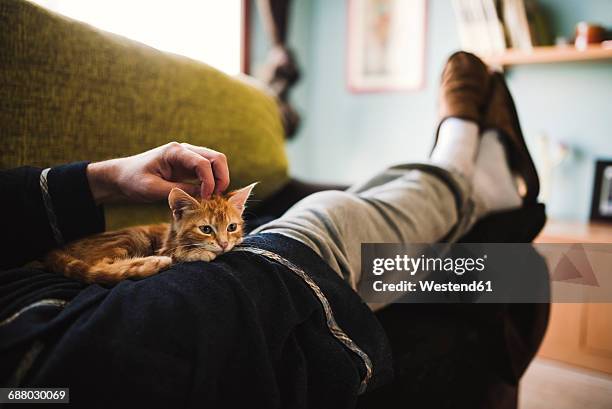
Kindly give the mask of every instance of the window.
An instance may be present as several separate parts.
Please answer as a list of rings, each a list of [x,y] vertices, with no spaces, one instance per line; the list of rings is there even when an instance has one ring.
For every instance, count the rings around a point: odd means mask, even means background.
[[[241,70],[243,27],[243,0],[167,0],[163,1],[139,0],[30,0],[35,3],[71,18],[79,20],[101,29],[124,36],[162,50],[180,54],[206,63],[231,75],[238,74]]]

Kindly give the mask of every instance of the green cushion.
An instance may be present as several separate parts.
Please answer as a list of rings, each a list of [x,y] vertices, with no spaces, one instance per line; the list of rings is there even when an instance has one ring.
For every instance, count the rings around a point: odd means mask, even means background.
[[[273,98],[242,80],[230,77],[204,64],[172,54],[162,52],[125,38],[107,33],[50,12],[26,1],[0,0],[0,138],[2,142],[0,153],[0,169],[28,165],[45,167],[80,160],[94,161],[138,153],[173,140],[205,146],[225,153],[229,160],[233,188],[260,180],[256,193],[261,200],[284,184],[287,179],[287,160],[284,148],[284,137],[277,106]],[[146,223],[167,219],[166,204],[155,206],[136,206],[108,207],[107,212],[107,226],[112,229],[121,225]]]

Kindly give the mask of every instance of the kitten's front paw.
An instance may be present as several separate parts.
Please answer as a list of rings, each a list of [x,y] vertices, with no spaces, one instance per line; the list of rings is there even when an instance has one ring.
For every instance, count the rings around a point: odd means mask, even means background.
[[[178,262],[204,261],[207,262],[211,261],[215,259],[217,255],[215,253],[208,251],[203,250],[195,252],[190,252],[179,256],[174,259]]]
[[[212,261],[216,258],[217,254],[215,253],[206,251],[201,254],[201,258],[198,260],[204,261],[208,261],[206,262]]]

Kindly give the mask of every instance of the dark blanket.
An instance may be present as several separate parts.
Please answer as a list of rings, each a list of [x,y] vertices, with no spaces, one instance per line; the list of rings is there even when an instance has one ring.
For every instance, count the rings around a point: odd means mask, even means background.
[[[95,285],[85,287],[70,280],[35,269],[19,269],[0,273],[0,322],[24,305],[43,298],[70,299],[69,305],[62,309],[53,306],[36,308],[23,313],[18,319],[0,327],[0,375],[5,385],[15,379],[15,367],[27,351],[42,349],[22,381],[21,386],[70,387],[71,403],[84,407],[180,407],[217,408],[246,407],[269,408],[351,408],[355,406],[360,383],[365,373],[363,361],[330,334],[320,302],[306,284],[289,269],[258,255],[241,252],[231,252],[210,263],[185,263],[142,281],[125,281],[110,289]],[[338,323],[373,362],[374,375],[367,390],[385,383],[392,377],[390,352],[386,337],[373,314],[361,300],[320,258],[304,245],[281,236],[267,234],[249,237],[244,244],[274,251],[305,269],[324,292],[330,302]]]

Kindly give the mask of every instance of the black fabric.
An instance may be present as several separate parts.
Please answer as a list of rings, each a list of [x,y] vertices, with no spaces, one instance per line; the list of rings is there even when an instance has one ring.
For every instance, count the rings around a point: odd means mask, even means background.
[[[456,408],[487,409],[503,407],[508,397],[501,393],[509,390],[511,399],[516,388],[502,380],[490,360],[488,349],[497,346],[489,344],[485,331],[492,326],[468,315],[481,314],[489,306],[470,304],[394,304],[377,313],[377,317],[384,327],[390,341],[395,365],[395,376],[393,382],[360,397],[357,408],[362,409],[387,408]],[[490,395],[495,390],[495,396]]]
[[[467,316],[471,318],[472,324],[484,328],[482,337],[487,339],[482,344],[487,345],[488,359],[496,369],[498,375],[509,384],[516,387],[531,361],[535,356],[544,336],[547,327],[550,307],[549,303],[529,303],[517,304],[473,305]],[[528,243],[533,241],[543,229],[547,219],[544,204],[526,205],[519,209],[491,214],[477,223],[460,241],[464,243]],[[541,255],[532,249],[529,255],[515,265],[519,268],[526,265],[517,273],[525,276],[524,282],[540,283],[536,287],[544,289],[550,294],[550,280],[545,262]],[[525,259],[531,259],[526,264]]]
[[[358,378],[364,374],[360,361],[326,334],[320,306],[300,281],[288,270],[252,254],[230,253],[213,264],[197,263],[179,265],[152,278],[137,282],[127,281],[112,289],[85,285],[29,267],[0,272],[0,321],[27,304],[46,297],[73,300],[63,312],[58,307],[42,307],[27,312],[8,326],[0,327],[0,382],[5,382],[36,339],[47,345],[24,381],[26,385],[71,386],[71,398],[81,406],[222,407],[351,407]],[[385,335],[357,297],[316,255],[297,243],[258,236],[249,240],[250,244],[276,251],[296,263],[305,266],[328,295],[342,327],[372,356],[376,373],[372,386],[357,402],[359,408],[398,407],[516,407],[516,381],[536,351],[547,323],[548,305],[485,306],[481,305],[393,305],[376,314],[391,343],[396,374],[393,382],[388,382],[392,372]],[[40,169],[23,168],[0,172],[4,214],[16,215],[1,221],[3,230],[11,233],[10,254],[3,254],[2,261],[17,263],[35,258],[54,245],[40,196],[39,181]],[[86,186],[85,164],[68,165],[72,171],[50,172],[50,190],[62,184],[63,193],[53,195],[63,229],[76,238],[101,230],[104,223],[100,209],[94,206]],[[546,219],[542,207],[497,215],[465,237],[464,242],[530,241]],[[29,215],[28,226],[40,236],[35,240],[18,234],[19,215]],[[74,223],[64,209],[76,204]]]
[[[42,169],[31,167],[22,167],[14,169],[0,171],[0,212],[3,216],[0,220],[2,257],[0,257],[0,269],[6,269],[22,265],[39,257],[57,245],[52,234],[41,193],[40,176]],[[103,231],[104,227],[104,217],[102,208],[95,205],[91,196],[86,175],[87,161],[55,167],[48,172],[48,185],[55,213],[64,239],[68,241]]]
[[[392,382],[360,397],[358,409],[391,408],[443,408],[504,409],[516,408],[518,403],[518,382],[539,348],[548,322],[549,304],[393,304],[375,313],[390,341],[396,375]],[[540,232],[546,220],[544,205],[537,204],[510,211],[490,215],[477,223],[459,242],[531,242]],[[542,274],[547,281],[546,268],[523,273]]]
[[[64,298],[72,300],[65,309],[43,307],[26,312],[18,319],[0,328],[0,374],[5,380],[14,368],[7,368],[8,363],[15,364],[14,356],[23,353],[36,338],[46,344],[43,352],[23,382],[23,386],[70,386],[71,403],[81,407],[109,407],[134,405],[140,407],[181,407],[350,408],[355,407],[360,381],[366,372],[362,361],[329,333],[321,305],[308,286],[288,268],[252,253],[231,252],[210,263],[184,263],[142,281],[125,281],[112,288],[91,285],[83,288],[69,280],[32,269],[20,269],[0,273],[0,321],[5,318],[11,306],[24,305],[15,298],[33,298],[27,288],[37,293],[37,298]],[[374,376],[370,389],[389,381],[392,376],[390,352],[385,335],[373,314],[354,292],[309,248],[283,236],[264,234],[248,237],[244,244],[271,250],[287,258],[307,271],[328,297],[339,324],[374,362]],[[20,297],[10,294],[15,288],[22,289]]]
[[[49,193],[53,204],[53,208],[58,222],[58,226],[66,243],[86,236],[104,231],[105,225],[103,207],[95,205],[91,192],[86,174],[87,162],[79,162],[51,168],[48,174],[48,181]]]

